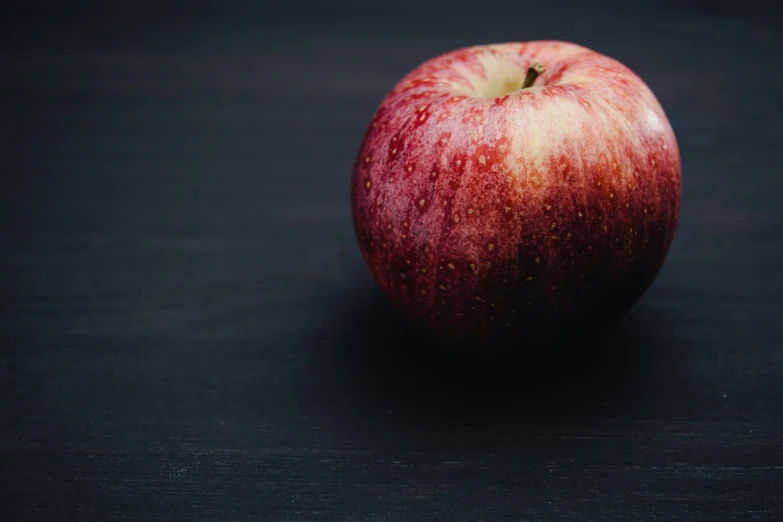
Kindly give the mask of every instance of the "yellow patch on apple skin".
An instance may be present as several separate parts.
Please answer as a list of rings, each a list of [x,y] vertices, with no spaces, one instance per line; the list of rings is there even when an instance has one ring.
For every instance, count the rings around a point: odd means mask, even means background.
[[[474,98],[496,98],[520,90],[526,71],[515,62],[513,53],[504,52],[499,45],[494,46],[490,45],[474,49],[473,54],[474,62],[469,65],[458,62],[454,64],[455,71],[463,78],[465,82],[454,82],[451,86],[452,90]]]

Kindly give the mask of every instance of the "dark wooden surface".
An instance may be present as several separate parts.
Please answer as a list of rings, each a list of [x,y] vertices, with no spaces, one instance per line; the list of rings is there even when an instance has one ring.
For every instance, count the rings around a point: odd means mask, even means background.
[[[333,11],[303,4],[230,10],[132,3],[114,10],[25,5],[3,23],[0,69],[0,238],[0,520],[553,520],[783,520],[783,131],[780,13],[746,5],[667,2],[634,10],[621,4],[517,7],[517,11],[471,9],[461,0],[444,11],[433,2]],[[664,270],[644,298],[603,340],[540,368],[497,369],[423,356],[422,342],[385,302],[367,275],[353,238],[348,197],[352,159],[372,112],[383,95],[405,72],[434,54],[467,44],[540,38],[570,39],[612,55],[639,73],[658,95],[677,133],[683,157],[684,191],[680,229]]]

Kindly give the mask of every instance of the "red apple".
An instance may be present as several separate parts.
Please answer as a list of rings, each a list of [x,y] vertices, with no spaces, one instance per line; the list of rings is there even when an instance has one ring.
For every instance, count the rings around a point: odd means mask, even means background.
[[[416,324],[423,325],[442,338],[482,343],[509,336],[522,340],[530,330],[545,337],[585,326],[599,326],[622,316],[649,286],[663,263],[675,234],[681,194],[681,170],[678,146],[672,129],[655,95],[637,75],[616,60],[575,44],[553,41],[536,41],[471,47],[450,52],[427,61],[405,76],[379,105],[362,142],[353,172],[352,205],[355,230],[365,262],[382,290]]]

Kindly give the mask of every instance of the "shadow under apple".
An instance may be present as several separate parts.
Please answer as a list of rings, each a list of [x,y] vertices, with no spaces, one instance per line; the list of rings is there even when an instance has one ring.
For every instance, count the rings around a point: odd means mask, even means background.
[[[659,335],[661,328],[655,309],[640,303],[623,319],[597,335],[578,331],[564,332],[556,343],[524,347],[524,339],[519,340],[522,349],[490,354],[480,348],[449,345],[433,339],[424,332],[412,326],[376,288],[368,286],[348,293],[328,304],[334,324],[330,325],[329,332],[338,336],[328,341],[329,351],[319,365],[322,375],[320,392],[324,397],[338,395],[341,407],[355,406],[363,417],[387,414],[390,421],[429,425],[436,422],[476,423],[547,420],[551,421],[612,415],[625,407],[641,413],[644,399],[664,381],[661,362],[668,359]]]

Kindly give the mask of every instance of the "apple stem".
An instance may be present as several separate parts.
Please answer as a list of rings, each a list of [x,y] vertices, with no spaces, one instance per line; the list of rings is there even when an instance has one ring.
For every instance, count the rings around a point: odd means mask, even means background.
[[[534,62],[528,70],[521,87],[523,89],[531,87],[536,79],[539,75],[545,73],[545,67],[539,62]]]

